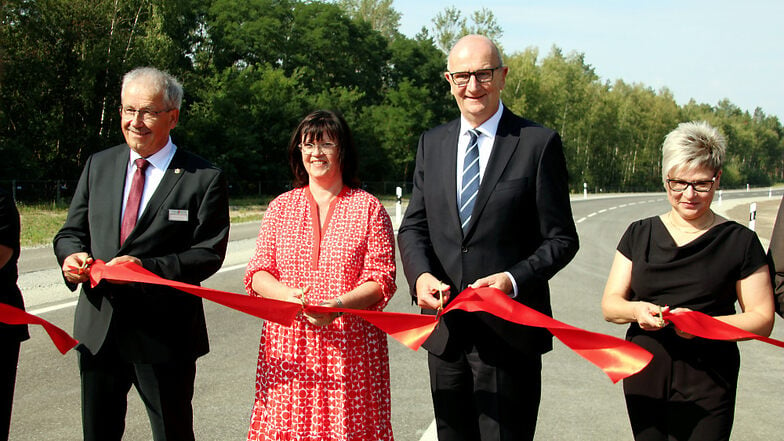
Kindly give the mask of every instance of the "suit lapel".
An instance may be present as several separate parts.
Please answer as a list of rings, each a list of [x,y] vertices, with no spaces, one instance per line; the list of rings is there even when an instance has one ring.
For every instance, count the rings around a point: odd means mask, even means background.
[[[468,236],[481,216],[481,214],[502,174],[519,143],[519,137],[509,132],[507,125],[509,110],[505,108],[499,124],[490,157],[482,178],[473,210],[472,215],[464,235]]]
[[[458,157],[457,147],[459,136],[460,120],[458,119],[449,125],[442,141],[441,150],[443,153],[443,160],[446,164],[446,175],[444,176],[445,196],[447,201],[451,201],[447,204],[449,208],[448,213],[449,221],[457,230],[462,231],[459,215],[459,210],[457,198],[457,155]],[[441,168],[441,165],[435,163],[435,168]]]

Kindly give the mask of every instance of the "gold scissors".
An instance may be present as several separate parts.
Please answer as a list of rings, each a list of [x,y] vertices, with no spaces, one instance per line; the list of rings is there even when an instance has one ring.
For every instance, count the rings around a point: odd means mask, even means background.
[[[77,269],[77,274],[84,274],[86,270],[89,266],[88,262],[87,264],[87,259],[84,259],[81,264]]]
[[[300,300],[302,304],[303,309],[304,308],[309,304],[306,292],[304,287],[302,287],[300,288],[301,294]]]
[[[439,314],[443,311],[444,307],[443,290],[443,286],[444,288],[445,284],[439,280],[439,285],[438,289],[439,297],[439,305],[438,310],[437,310]]]

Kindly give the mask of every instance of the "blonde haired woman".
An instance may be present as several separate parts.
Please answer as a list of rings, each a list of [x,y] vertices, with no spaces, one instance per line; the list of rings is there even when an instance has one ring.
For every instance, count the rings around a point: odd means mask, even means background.
[[[624,380],[624,395],[635,440],[729,440],[733,421],[737,381],[740,360],[736,343],[694,338],[659,318],[662,309],[700,311],[739,328],[767,337],[772,330],[774,309],[771,283],[764,251],[754,232],[713,212],[710,206],[721,177],[721,169],[726,147],[725,138],[706,122],[690,122],[681,124],[666,136],[662,149],[662,177],[672,209],[661,215],[637,221],[630,225],[619,243],[603,296],[602,308],[605,319],[618,324],[631,323],[626,338],[655,354],[650,365],[640,373]],[[741,312],[736,314],[735,301],[740,304]]]

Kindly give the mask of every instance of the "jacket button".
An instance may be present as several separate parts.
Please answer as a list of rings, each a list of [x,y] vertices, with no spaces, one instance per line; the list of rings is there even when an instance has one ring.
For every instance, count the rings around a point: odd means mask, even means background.
[[[462,253],[468,253],[468,248],[466,247],[462,247],[461,250]]]

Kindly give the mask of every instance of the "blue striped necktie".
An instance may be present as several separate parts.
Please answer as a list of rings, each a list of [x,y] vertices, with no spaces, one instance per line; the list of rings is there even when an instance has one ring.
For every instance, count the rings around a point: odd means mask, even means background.
[[[462,180],[462,187],[460,195],[460,210],[459,212],[462,230],[465,230],[470,220],[476,197],[479,187],[479,175],[480,171],[479,162],[479,147],[478,140],[480,135],[479,131],[475,129],[469,130],[470,140],[464,158]]]

